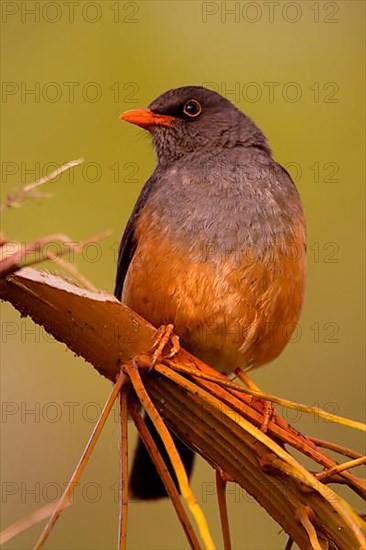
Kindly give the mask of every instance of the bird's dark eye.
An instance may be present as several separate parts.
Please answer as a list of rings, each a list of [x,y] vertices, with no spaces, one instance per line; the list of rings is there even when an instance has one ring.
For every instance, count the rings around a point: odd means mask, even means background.
[[[188,116],[193,118],[199,116],[202,111],[202,107],[200,103],[196,100],[194,99],[189,99],[185,104],[183,109],[183,113]]]

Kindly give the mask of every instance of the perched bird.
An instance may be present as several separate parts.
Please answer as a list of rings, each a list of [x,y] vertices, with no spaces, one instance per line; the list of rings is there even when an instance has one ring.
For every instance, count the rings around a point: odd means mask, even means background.
[[[130,110],[121,115],[122,119],[146,129],[151,133],[158,164],[143,188],[125,230],[120,244],[115,291],[117,297],[157,327],[171,323],[184,348],[222,372],[230,372],[238,367],[255,368],[276,358],[286,346],[298,321],[303,303],[306,274],[305,247],[305,220],[299,195],[289,174],[273,158],[265,136],[252,120],[218,93],[198,86],[188,86],[168,91],[152,102],[147,109]],[[140,440],[135,456],[130,482],[132,494],[138,498],[149,499],[164,496],[166,491],[144,446]],[[179,439],[174,439],[190,474],[193,454]],[[160,437],[153,431],[157,442]]]

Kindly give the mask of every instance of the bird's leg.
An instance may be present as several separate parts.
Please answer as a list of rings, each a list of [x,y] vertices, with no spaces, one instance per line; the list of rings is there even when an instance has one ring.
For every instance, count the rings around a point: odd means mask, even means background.
[[[275,416],[276,412],[274,407],[271,402],[271,401],[266,400],[262,402],[264,406],[263,415],[263,420],[260,428],[262,432],[266,433],[268,429],[268,425],[270,420],[275,418]]]
[[[151,367],[152,369],[157,362],[163,358],[170,358],[177,354],[180,348],[179,336],[173,334],[174,324],[169,324],[167,325],[161,325],[157,330],[154,343],[152,349],[154,350]],[[171,350],[169,354],[163,356],[163,352],[165,347],[170,340],[171,344]]]
[[[265,433],[267,432],[270,419],[275,419],[276,412],[274,407],[270,401],[258,398],[261,403],[263,403],[263,418],[262,423],[260,427],[260,430]],[[257,391],[261,391],[260,389],[251,379],[241,368],[237,368],[235,371],[236,376],[241,379],[249,389]]]

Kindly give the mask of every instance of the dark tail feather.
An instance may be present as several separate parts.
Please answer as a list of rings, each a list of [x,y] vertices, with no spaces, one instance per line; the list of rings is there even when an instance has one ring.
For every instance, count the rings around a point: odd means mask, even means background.
[[[139,439],[134,458],[129,483],[130,497],[144,500],[157,499],[167,496],[165,488],[145,446],[141,439]],[[163,459],[168,466],[168,469],[178,489],[176,477],[173,471],[165,448],[154,426],[149,417],[145,413],[145,422],[152,436]],[[186,470],[188,477],[192,473],[194,454],[176,435],[171,432],[175,444]]]

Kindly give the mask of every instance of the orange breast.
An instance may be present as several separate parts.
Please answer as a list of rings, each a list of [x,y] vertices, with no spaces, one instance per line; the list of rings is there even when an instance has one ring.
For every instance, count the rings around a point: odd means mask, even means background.
[[[306,273],[305,267],[304,230],[301,221],[292,229],[291,237],[276,244],[269,244],[265,251],[258,253],[252,249],[237,250],[231,255],[216,249],[215,262],[209,262],[202,255],[202,261],[192,261],[188,249],[170,240],[150,223],[148,214],[138,220],[136,231],[138,246],[128,271],[121,300],[157,327],[162,324],[173,323],[184,347],[219,370],[229,372],[238,367],[252,366],[257,367],[272,360],[279,355],[289,340],[299,318],[303,301]]]

